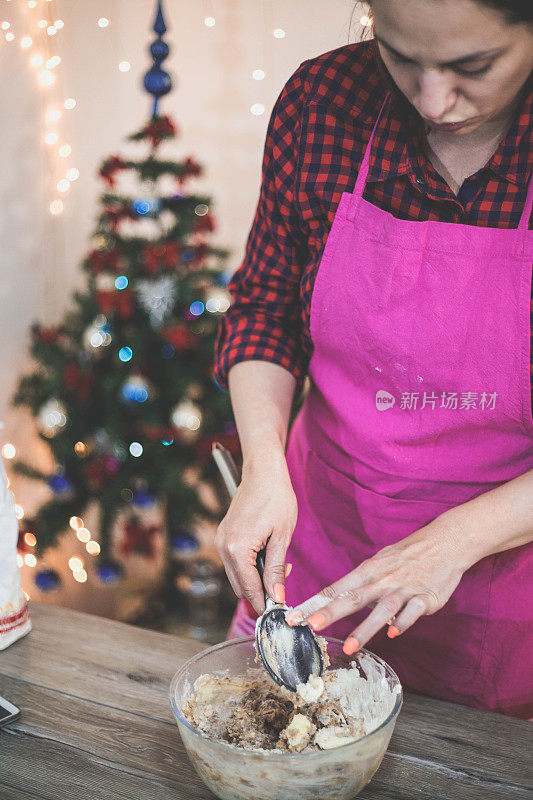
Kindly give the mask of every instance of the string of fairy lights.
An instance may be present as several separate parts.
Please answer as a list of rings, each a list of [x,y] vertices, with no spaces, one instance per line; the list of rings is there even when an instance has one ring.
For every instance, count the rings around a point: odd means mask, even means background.
[[[28,56],[28,67],[36,75],[36,83],[41,91],[42,117],[41,137],[44,148],[49,180],[48,211],[52,218],[63,214],[66,199],[73,183],[81,176],[76,164],[72,146],[68,140],[66,118],[77,106],[77,98],[64,94],[62,76],[64,62],[58,52],[61,39],[65,34],[65,23],[59,14],[57,0],[5,0],[0,17],[0,34],[10,46],[19,46]],[[82,518],[73,515],[70,520],[71,533],[85,549],[88,555],[94,557],[100,553],[100,546],[86,526]],[[257,0],[262,14],[263,35],[271,37],[271,41],[280,42],[287,38],[287,31],[282,27],[270,24],[273,14],[271,5],[267,16],[266,0]],[[17,566],[33,569],[37,566],[37,558],[31,550],[38,543],[35,534],[29,531],[22,536],[29,551],[24,554],[17,552]],[[257,50],[257,62],[251,72],[251,79],[259,83],[268,78],[264,42]],[[68,566],[75,581],[85,583],[88,577],[85,563],[79,555],[74,554],[68,557]],[[204,26],[212,31],[218,23],[214,0],[203,0],[201,10]],[[2,457],[9,462],[17,457],[17,448],[12,442],[5,442],[1,449]],[[249,106],[249,114],[259,117],[266,113],[266,105],[258,99]],[[112,18],[95,15],[94,24],[102,31],[112,29]],[[120,73],[131,71],[131,63],[126,59],[117,59],[116,67]],[[363,13],[359,21],[362,28],[369,28],[372,24],[368,13]],[[19,522],[26,515],[23,507],[16,502],[15,511]],[[84,442],[76,442],[76,452],[82,452],[87,448]],[[18,14],[11,13],[16,6]],[[31,596],[25,591],[26,599]]]

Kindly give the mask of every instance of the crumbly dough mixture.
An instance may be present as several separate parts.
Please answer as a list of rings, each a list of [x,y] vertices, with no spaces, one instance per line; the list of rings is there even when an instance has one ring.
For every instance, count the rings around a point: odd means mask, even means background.
[[[333,748],[358,739],[369,733],[381,724],[391,712],[395,701],[395,694],[390,688],[381,667],[369,657],[363,654],[358,658],[364,674],[360,672],[357,661],[351,661],[350,668],[325,670],[321,677],[312,675],[306,684],[298,684],[296,693],[277,685],[263,668],[249,668],[243,676],[229,676],[223,672],[199,675],[182,704],[181,711],[189,723],[211,738],[227,742],[238,747],[257,750],[276,750],[282,752],[300,752]],[[324,654],[325,667],[330,665],[324,637],[317,637]]]

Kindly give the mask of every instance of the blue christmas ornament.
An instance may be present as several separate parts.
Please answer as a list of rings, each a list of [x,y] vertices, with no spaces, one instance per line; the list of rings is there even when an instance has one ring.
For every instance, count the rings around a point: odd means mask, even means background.
[[[199,543],[197,539],[194,535],[185,533],[178,533],[171,537],[171,548],[174,553],[178,555],[196,551],[199,547]]]
[[[121,390],[121,400],[128,405],[138,405],[143,404],[150,400],[152,392],[149,384],[141,375],[132,375],[123,383]]]
[[[64,474],[63,472],[58,472],[52,476],[48,479],[48,483],[53,492],[57,494],[66,494],[72,490],[72,484]]]
[[[52,591],[60,586],[61,582],[59,574],[53,570],[48,568],[45,568],[38,572],[35,577],[35,585],[40,591],[47,592]]]
[[[143,83],[144,87],[154,98],[152,112],[152,117],[158,116],[158,109],[159,99],[170,91],[172,87],[172,81],[170,75],[161,68],[162,63],[167,57],[169,53],[169,46],[161,39],[167,30],[163,15],[161,0],[158,1],[157,8],[153,28],[158,37],[152,44],[150,48],[150,52],[154,63],[145,75]]]
[[[185,262],[191,261],[194,258],[195,252],[193,248],[187,248],[183,250],[181,260]]]
[[[139,198],[132,201],[132,209],[138,216],[157,217],[161,209],[162,203],[161,198]]]
[[[121,578],[123,571],[121,566],[118,562],[108,559],[110,560],[103,560],[98,563],[96,567],[96,573],[98,577],[103,583],[110,584],[117,582]]]
[[[156,500],[154,496],[148,492],[142,490],[134,491],[132,501],[133,505],[138,508],[147,508],[151,507],[155,504]]]

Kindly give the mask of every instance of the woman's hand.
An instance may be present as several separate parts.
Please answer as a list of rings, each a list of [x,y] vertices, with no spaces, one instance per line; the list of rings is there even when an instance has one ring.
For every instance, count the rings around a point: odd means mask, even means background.
[[[390,638],[401,634],[414,624],[420,616],[435,613],[446,603],[459,583],[463,574],[470,565],[462,553],[460,529],[446,513],[404,539],[385,548],[340,579],[292,610],[286,618],[290,625],[306,620],[316,631],[367,606],[374,606],[373,610],[345,641],[343,649],[348,655],[363,647],[384,625],[393,623],[387,632]]]
[[[265,610],[264,596],[259,575],[256,568],[257,553],[267,544],[264,573],[263,577],[268,594],[278,602],[285,603],[285,579],[290,569],[289,565],[285,566],[285,556],[295,527],[297,515],[297,501],[291,484],[283,450],[279,448],[279,452],[270,453],[267,459],[245,463],[242,479],[228,511],[218,528],[215,538],[215,545],[222,558],[227,575],[237,597],[247,599],[259,615]]]

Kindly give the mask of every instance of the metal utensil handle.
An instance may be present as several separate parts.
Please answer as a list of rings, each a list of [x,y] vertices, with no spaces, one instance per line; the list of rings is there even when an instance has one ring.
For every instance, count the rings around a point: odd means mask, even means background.
[[[240,482],[240,472],[230,452],[224,446],[215,441],[212,446],[212,455],[217,465],[231,497],[233,498]],[[259,573],[264,589],[263,576],[265,566],[266,546],[258,552],[256,560],[256,567]],[[269,596],[264,588],[265,594],[265,602]]]

